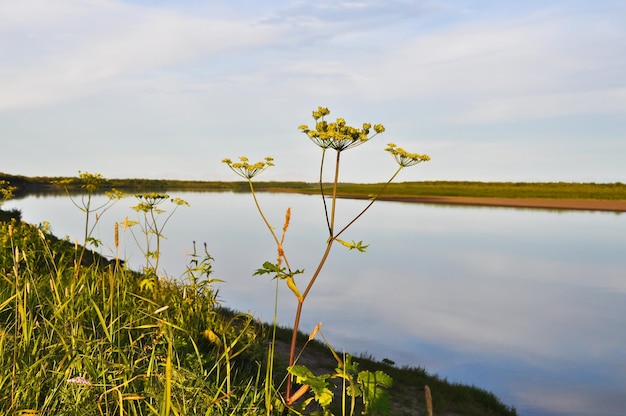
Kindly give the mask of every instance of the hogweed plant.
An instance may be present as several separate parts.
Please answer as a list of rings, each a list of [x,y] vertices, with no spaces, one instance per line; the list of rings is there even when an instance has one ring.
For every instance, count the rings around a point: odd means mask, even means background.
[[[101,193],[102,186],[105,181],[101,174],[96,174],[79,171],[79,178],[71,178],[58,181],[64,188],[71,201],[85,216],[85,220],[82,247],[78,256],[75,260],[76,277],[77,276],[88,246],[90,245],[96,248],[101,245],[101,241],[94,237],[94,232],[102,215],[107,211],[126,194],[116,189],[103,192],[107,199],[98,203],[94,202],[95,195]],[[80,187],[83,191],[79,197],[73,197],[67,186],[77,181],[80,183]],[[92,223],[92,216],[94,219]]]
[[[3,211],[2,208],[3,204],[14,196],[14,193],[17,189],[17,187],[11,185],[8,181],[0,180],[0,221],[7,220],[12,218],[21,219],[21,212],[16,209],[11,210],[7,212]]]
[[[0,180],[0,208],[2,207],[3,203],[10,199],[14,196],[14,192],[18,189],[14,186],[10,185],[9,181],[1,180]]]
[[[139,216],[139,221],[129,221],[127,218],[124,223],[124,227],[129,227],[132,235],[140,250],[142,250],[146,262],[144,268],[144,273],[153,276],[156,280],[161,251],[161,245],[162,241],[165,237],[163,230],[173,215],[180,206],[190,206],[187,202],[180,198],[170,198],[169,194],[150,193],[145,194],[135,194],[139,204],[130,207],[137,212]],[[144,239],[143,244],[139,241],[137,236],[133,231],[133,226],[139,226]],[[169,211],[162,208],[162,203],[168,202],[173,205],[173,209]]]
[[[403,169],[430,160],[428,155],[408,152],[391,142],[386,149],[398,165],[397,169],[363,209],[342,227],[336,225],[337,192],[342,154],[346,151],[369,142],[375,137],[385,132],[385,127],[381,124],[363,123],[361,127],[354,127],[347,124],[344,118],[338,118],[332,122],[325,120],[331,111],[323,106],[312,112],[315,125],[312,129],[306,125],[299,126],[299,130],[322,150],[319,174],[319,187],[321,195],[328,235],[320,261],[315,269],[303,286],[296,283],[296,276],[304,273],[304,270],[293,269],[288,260],[283,244],[291,213],[288,208],[282,235],[280,239],[274,228],[268,221],[256,197],[252,179],[275,164],[270,156],[261,161],[252,164],[247,157],[240,157],[238,163],[226,158],[222,161],[232,170],[248,182],[257,209],[274,240],[277,247],[277,262],[266,261],[254,275],[268,274],[273,275],[276,279],[284,281],[297,300],[289,357],[289,363],[285,397],[286,410],[308,391],[312,391],[317,402],[326,410],[330,404],[328,379],[334,376],[349,381],[350,387],[346,392],[353,397],[361,395],[366,409],[377,409],[378,402],[383,401],[383,396],[377,394],[377,388],[390,385],[390,380],[382,375],[356,371],[356,363],[352,363],[351,359],[342,360],[332,351],[338,363],[337,373],[333,375],[314,376],[306,367],[296,365],[296,343],[303,306],[311,290],[322,271],[335,242],[348,248],[363,252],[368,247],[361,241],[346,241],[340,238],[372,205]],[[324,186],[325,160],[328,152],[334,151],[334,160],[332,186],[329,209],[327,204]],[[293,393],[293,377],[302,387]],[[351,414],[355,410],[352,405]]]

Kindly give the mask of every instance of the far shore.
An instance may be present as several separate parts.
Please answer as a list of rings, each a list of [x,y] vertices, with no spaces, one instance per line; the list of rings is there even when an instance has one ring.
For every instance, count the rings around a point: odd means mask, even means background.
[[[339,183],[336,189],[339,198],[360,199],[367,199],[384,189],[384,193],[377,198],[382,201],[394,201],[412,203],[467,206],[502,207],[529,209],[595,211],[614,212],[618,213],[626,212],[626,184],[620,182],[606,183],[527,182],[423,181],[383,184]],[[142,179],[108,179],[105,184],[108,189],[118,189],[130,194],[150,192],[249,192],[249,184],[243,181],[231,182]],[[0,178],[18,188],[15,197],[24,197],[30,194],[43,195],[53,193],[82,192],[78,178],[27,177],[4,174],[0,173]],[[256,182],[254,186],[257,192],[320,194],[319,184],[303,182],[271,182]],[[332,193],[332,184],[325,184],[325,197]],[[61,180],[71,180],[71,185],[58,185]]]
[[[614,212],[626,212],[626,201],[622,200],[591,200],[569,199],[543,199],[509,198],[473,197],[423,196],[404,196],[384,195],[377,198],[382,201],[392,201],[413,203],[474,206],[500,207],[563,210],[603,211]],[[365,197],[356,195],[341,195],[341,197],[356,199],[365,199]]]

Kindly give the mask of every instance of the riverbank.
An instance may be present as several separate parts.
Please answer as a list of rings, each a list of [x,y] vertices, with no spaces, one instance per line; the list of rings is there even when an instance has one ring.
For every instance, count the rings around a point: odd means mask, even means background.
[[[384,187],[380,200],[437,204],[549,209],[605,211],[622,212],[626,211],[626,184],[620,182],[612,183],[527,182],[430,181],[413,181],[415,182],[379,183],[337,183],[337,195],[342,198],[366,199],[379,194]],[[195,181],[158,179],[102,179],[101,189],[116,189],[130,194],[156,192],[161,193],[192,192],[249,192],[248,182]],[[74,193],[83,192],[79,178],[59,177],[28,177],[5,174],[0,172],[0,181],[4,180],[16,188],[15,197],[20,198],[29,195],[63,194],[67,191]],[[320,184],[294,181],[254,181],[254,187],[257,192],[320,194]],[[333,193],[332,184],[325,183],[323,187],[325,196]]]
[[[539,209],[562,210],[605,211],[614,212],[626,212],[626,201],[620,200],[599,200],[565,199],[521,198],[501,198],[479,197],[462,197],[428,196],[388,195],[384,195],[378,198],[382,201],[391,201],[413,203],[448,205],[480,206],[491,207],[501,207],[518,208]],[[342,195],[341,198],[362,199],[366,199],[366,197],[359,195]]]
[[[67,240],[55,237],[49,229],[19,221],[21,212],[0,210],[6,220],[0,222],[0,305],[3,305],[0,328],[8,328],[5,346],[0,349],[0,379],[11,380],[15,389],[0,389],[0,407],[64,414],[96,414],[100,403],[105,403],[111,390],[132,398],[134,409],[139,409],[146,401],[135,392],[148,392],[152,397],[165,398],[179,408],[210,405],[218,397],[235,397],[234,404],[247,402],[240,398],[263,399],[255,392],[264,390],[263,380],[257,378],[260,363],[265,363],[272,328],[253,319],[251,315],[218,307],[217,294],[211,287],[211,267],[203,262],[207,280],[197,278],[183,281],[160,279],[158,285],[152,285],[150,276],[127,269],[122,262],[112,261]],[[358,356],[359,369],[373,372],[381,371],[392,377],[394,385],[388,390],[392,415],[417,416],[426,413],[425,386],[429,386],[434,407],[440,416],[514,416],[517,411],[503,403],[493,394],[478,387],[450,382],[419,367],[399,367],[389,360],[378,361],[366,356]],[[298,361],[316,374],[333,374],[338,366],[327,345],[300,334],[298,346],[307,345]],[[278,384],[284,377],[288,359],[291,328],[277,328],[274,368]],[[225,386],[204,372],[219,369],[220,374],[228,374],[224,368],[235,369],[227,391],[220,391]],[[166,379],[166,374],[177,374],[170,391],[158,383],[152,383],[148,373],[157,375],[159,380]],[[219,352],[224,342],[237,346],[236,360]],[[83,394],[71,403],[76,412],[69,411],[64,396],[81,388]],[[80,360],[72,360],[67,355],[75,352],[66,345],[75,345],[76,350],[85,351]],[[40,365],[46,363],[68,362],[61,371]],[[34,401],[39,391],[47,392],[46,405]],[[230,414],[254,414],[237,407]],[[106,414],[117,413],[114,400]],[[16,362],[25,363],[18,372],[13,371]],[[16,263],[14,253],[20,253],[22,260]],[[19,305],[9,301],[19,295]]]

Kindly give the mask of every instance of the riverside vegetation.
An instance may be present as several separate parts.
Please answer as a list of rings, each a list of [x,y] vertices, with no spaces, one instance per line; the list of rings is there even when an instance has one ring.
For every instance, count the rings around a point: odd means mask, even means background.
[[[287,208],[283,227],[269,225],[258,201],[252,179],[274,164],[270,157],[253,164],[243,156],[237,163],[225,158],[224,162],[245,180],[260,215],[276,243],[276,259],[265,262],[254,274],[272,276],[277,284],[286,284],[297,299],[293,328],[278,328],[275,323],[259,323],[250,315],[220,308],[207,243],[199,250],[193,242],[186,273],[176,280],[159,277],[160,243],[170,216],[187,205],[183,200],[158,192],[136,194],[136,220],[123,219],[115,225],[111,260],[97,253],[104,243],[94,233],[95,225],[111,206],[128,196],[118,189],[106,189],[107,203],[94,205],[92,197],[110,184],[99,175],[80,172],[78,178],[69,178],[51,185],[63,188],[86,219],[81,243],[55,238],[47,224],[31,225],[20,221],[20,211],[4,212],[0,227],[0,408],[10,414],[111,415],[286,415],[421,414],[512,415],[517,413],[489,393],[474,387],[448,383],[420,368],[398,368],[389,360],[380,361],[336,353],[318,325],[308,336],[299,331],[299,318],[306,299],[335,243],[357,252],[366,251],[367,243],[340,239],[404,168],[429,160],[427,155],[410,153],[390,143],[386,149],[399,166],[355,219],[340,227],[335,224],[341,154],[384,132],[384,126],[364,123],[361,128],[349,127],[342,118],[327,123],[328,108],[314,110],[315,128],[300,126],[300,130],[322,150],[318,184],[328,235],[318,267],[311,275],[290,265],[283,245],[291,214]],[[145,265],[141,271],[128,270],[118,253],[126,232],[144,253]],[[332,186],[327,190],[323,179],[326,154],[333,153]],[[12,196],[19,184],[0,183],[2,202]],[[279,345],[287,345],[288,353],[281,355]],[[81,193],[69,192],[77,186]],[[316,365],[307,364],[313,356]],[[324,374],[314,372],[328,367]]]
[[[603,200],[626,200],[626,184],[620,182],[610,183],[535,182],[482,182],[460,181],[421,181],[417,182],[397,182],[388,184],[384,196],[419,197],[465,197],[488,198],[510,198],[515,199],[532,198]],[[133,193],[138,192],[249,192],[248,182],[237,181],[229,182],[140,179],[103,179],[103,184],[109,187]],[[72,178],[42,177],[28,177],[0,173],[0,179],[17,186],[16,196],[24,196],[31,194],[56,194],[64,191],[58,182]],[[313,194],[320,194],[320,188],[317,183],[295,182],[271,182],[255,181],[256,191]],[[367,197],[377,191],[384,184],[337,183],[337,195],[343,197]],[[72,192],[80,192],[80,188],[70,182],[68,189]],[[324,184],[324,190],[329,193],[332,188],[330,184]]]

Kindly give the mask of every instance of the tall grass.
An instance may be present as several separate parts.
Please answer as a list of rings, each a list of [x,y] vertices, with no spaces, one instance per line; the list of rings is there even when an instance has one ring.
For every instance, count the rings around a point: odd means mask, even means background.
[[[262,397],[253,392],[261,370],[262,327],[247,314],[220,314],[210,279],[205,259],[192,258],[185,282],[163,281],[156,294],[141,288],[142,276],[97,256],[76,274],[73,259],[75,255],[73,245],[53,237],[45,228],[12,221],[0,225],[0,408],[11,412],[72,415],[99,414],[108,415],[243,414],[262,406]]]

